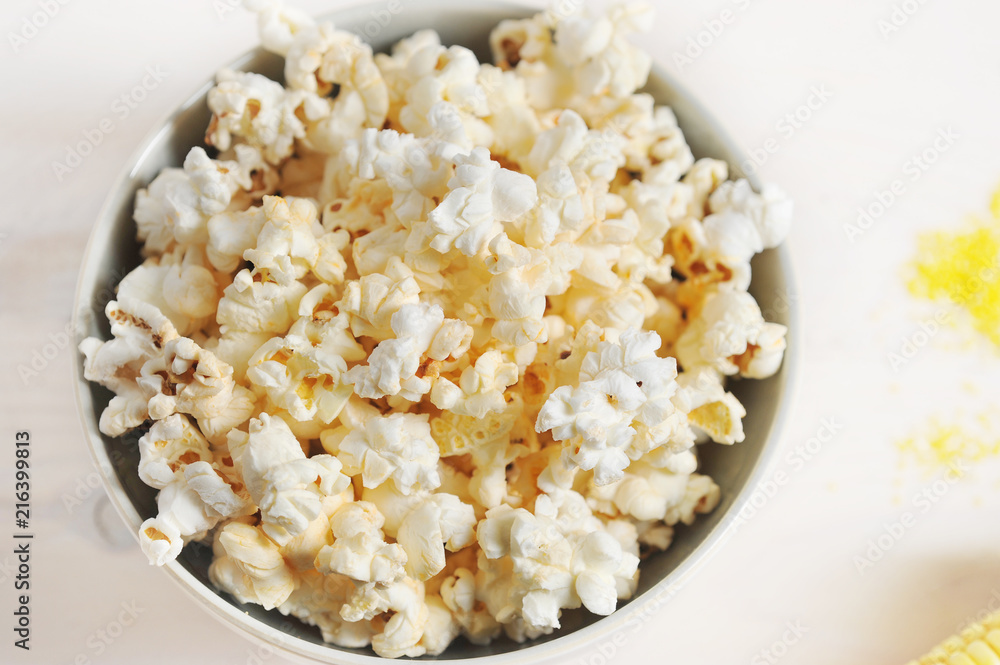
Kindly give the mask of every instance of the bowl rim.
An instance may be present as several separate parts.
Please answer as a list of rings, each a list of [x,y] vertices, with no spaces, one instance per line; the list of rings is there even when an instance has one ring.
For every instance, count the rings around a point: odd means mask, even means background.
[[[593,646],[638,621],[637,630],[688,583],[734,534],[741,509],[775,464],[780,441],[786,436],[791,413],[797,397],[802,355],[800,309],[795,296],[787,301],[787,343],[777,391],[781,397],[760,452],[745,482],[718,523],[675,568],[643,593],[633,597],[626,606],[583,627],[506,653],[460,658],[438,658],[432,662],[445,664],[512,665],[569,657],[587,645]],[[83,253],[74,296],[71,320],[77,349],[72,368],[76,406],[89,452],[112,505],[138,542],[137,528],[143,521],[117,476],[99,430],[89,383],[83,376],[83,357],[78,345],[86,337],[84,319],[90,315],[86,298],[97,283],[99,267],[93,260],[95,248],[106,243],[111,235],[117,198],[136,173],[149,152],[182,114],[201,101],[214,84],[214,75],[177,106],[160,118],[135,149],[107,192]],[[243,612],[185,569],[176,559],[161,567],[198,605],[230,629],[258,645],[258,654],[269,648],[300,662],[317,663],[341,662],[345,665],[372,665],[388,661],[384,657],[341,650],[332,645],[314,643],[286,633]],[[696,113],[717,142],[738,162],[729,166],[739,168],[747,156],[720,123],[687,88],[654,59],[649,76],[667,83],[677,97]],[[318,21],[348,22],[384,6],[384,2],[372,1],[319,14]],[[786,242],[774,250],[786,293],[797,294],[798,281]],[[483,11],[504,11],[516,16],[543,11],[536,7],[506,0],[482,0],[475,5]],[[217,68],[239,69],[268,52],[260,45]],[[468,0],[436,0],[428,5],[438,12],[468,6]],[[743,175],[758,192],[762,185],[755,173]]]

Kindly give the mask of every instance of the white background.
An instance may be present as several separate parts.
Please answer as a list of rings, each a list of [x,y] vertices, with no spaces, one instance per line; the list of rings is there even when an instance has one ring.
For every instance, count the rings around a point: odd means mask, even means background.
[[[989,408],[1000,374],[1000,355],[958,329],[941,332],[912,361],[893,371],[886,357],[940,308],[911,300],[902,283],[918,229],[957,225],[966,213],[986,211],[990,192],[1000,181],[1000,39],[1000,3],[984,0],[925,1],[898,31],[883,36],[878,25],[894,11],[891,0],[777,0],[661,2],[651,31],[637,40],[699,97],[748,152],[775,138],[777,147],[760,172],[789,191],[797,201],[797,220],[789,242],[797,273],[804,359],[794,413],[777,457],[791,479],[688,585],[612,657],[611,662],[769,663],[763,650],[782,640],[790,622],[806,632],[776,649],[782,663],[901,663],[929,649],[1000,595],[1000,505],[995,464],[981,463],[925,513],[912,500],[938,476],[904,468],[893,443],[937,414],[954,420]],[[93,221],[113,180],[143,136],[219,67],[256,44],[254,20],[240,9],[220,17],[211,1],[71,0],[15,53],[7,35],[39,9],[38,0],[5,0],[0,18],[0,182],[3,187],[0,252],[0,414],[0,566],[11,563],[12,502],[13,433],[30,429],[34,454],[33,650],[27,656],[12,647],[13,580],[0,567],[0,662],[93,663],[247,662],[250,643],[207,618],[163,573],[150,566],[110,509],[102,491],[86,489],[92,470],[77,416],[70,375],[71,351],[64,348],[36,375],[22,380],[18,370],[67,326],[79,263]],[[84,162],[59,182],[51,166],[103,118],[112,118],[116,127]],[[854,243],[843,229],[895,179],[904,179],[907,191]],[[859,573],[854,559],[907,510],[917,515],[915,523],[874,566]],[[937,131],[951,127],[959,139],[914,183],[904,173],[906,160],[932,146]],[[167,76],[126,119],[114,114],[111,104],[141,81],[147,67],[159,67]],[[808,464],[792,467],[785,456],[816,434],[824,417],[844,426]],[[726,7],[736,18],[683,68],[674,57]],[[824,86],[833,95],[789,138],[775,124],[807,101],[812,86]],[[116,620],[123,602],[134,602],[142,614],[99,653],[97,633]],[[298,5],[314,15],[340,6],[337,0],[299,0]],[[600,662],[591,651],[580,650],[584,662]],[[66,506],[75,492],[81,504]]]

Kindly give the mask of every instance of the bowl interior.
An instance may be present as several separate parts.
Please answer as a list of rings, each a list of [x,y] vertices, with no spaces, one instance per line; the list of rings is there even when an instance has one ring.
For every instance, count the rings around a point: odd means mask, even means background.
[[[75,307],[78,342],[87,336],[110,337],[109,325],[102,312],[120,279],[141,261],[132,215],[135,192],[149,183],[164,166],[180,166],[190,146],[201,145],[210,116],[205,97],[208,83],[149,137],[114,188],[94,228],[81,273]],[[787,361],[778,374],[764,381],[734,382],[730,387],[747,409],[745,442],[734,446],[705,445],[699,448],[700,470],[713,477],[722,489],[722,501],[713,513],[700,517],[691,527],[679,527],[672,547],[643,560],[637,595],[623,606],[642,604],[656,593],[681,583],[682,572],[691,568],[723,534],[752,487],[750,482],[761,465],[783,404],[786,384],[791,370]],[[378,52],[420,28],[436,28],[445,44],[459,44],[474,50],[481,61],[489,61],[488,34],[500,19],[528,16],[534,10],[501,2],[472,3],[450,0],[427,3],[402,3],[385,26],[376,17],[385,4],[354,8],[329,15],[336,25],[362,35]],[[191,543],[168,570],[206,606],[261,638],[284,633],[283,645],[295,653],[330,662],[367,660],[370,649],[345,649],[323,643],[319,630],[255,605],[243,605],[216,591],[206,576],[211,559],[211,546]],[[139,429],[117,439],[101,435],[96,424],[112,393],[83,379],[78,356],[76,369],[78,398],[89,445],[115,504],[133,533],[144,519],[156,514],[156,491],[142,483],[137,476]],[[696,157],[713,157],[729,161],[732,177],[740,176],[741,156],[703,109],[658,67],[654,67],[646,90],[661,104],[671,105]],[[752,290],[768,320],[789,324],[788,265],[783,250],[770,250],[754,258]],[[563,628],[550,636],[519,644],[503,638],[481,647],[459,639],[439,659],[465,659],[518,651],[546,642],[563,640],[581,629],[601,621],[601,617],[579,610],[563,612]],[[282,81],[283,59],[258,49],[233,62],[230,67],[258,72]],[[794,328],[789,333],[790,350],[796,343]]]

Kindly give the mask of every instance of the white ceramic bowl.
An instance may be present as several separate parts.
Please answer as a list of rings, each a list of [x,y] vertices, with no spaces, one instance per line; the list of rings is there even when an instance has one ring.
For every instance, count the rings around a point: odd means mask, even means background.
[[[723,499],[713,513],[700,517],[693,526],[680,528],[670,549],[643,560],[637,594],[608,617],[598,617],[581,610],[564,612],[561,629],[552,635],[519,645],[503,638],[483,647],[459,639],[436,660],[457,663],[474,659],[477,665],[527,663],[550,658],[561,659],[585,644],[607,649],[643,629],[649,616],[670,599],[706,558],[724,541],[766,467],[789,402],[799,340],[788,254],[781,249],[767,251],[754,259],[752,291],[767,319],[789,325],[789,349],[780,373],[764,381],[736,382],[731,387],[747,408],[745,441],[732,447],[708,444],[699,449],[701,469],[720,485]],[[191,145],[201,145],[210,114],[205,99],[212,82],[207,82],[190,99],[155,128],[130,161],[112,189],[94,227],[82,265],[74,309],[78,342],[88,335],[111,336],[103,311],[118,281],[140,261],[132,214],[135,191],[149,183],[165,166],[179,166]],[[367,649],[343,649],[323,642],[317,629],[254,605],[242,605],[213,587],[206,576],[211,557],[210,546],[192,544],[163,569],[205,609],[225,624],[259,642],[262,654],[271,649],[304,662],[367,664],[383,661]],[[489,61],[488,34],[501,19],[531,15],[532,9],[500,1],[434,0],[394,5],[402,8],[384,27],[373,17],[386,3],[351,8],[322,17],[365,37],[376,50],[383,50],[420,28],[436,28],[445,44],[461,44],[474,50],[482,61]],[[144,519],[155,514],[155,491],[137,478],[137,434],[114,439],[100,434],[98,420],[112,393],[82,378],[82,355],[74,365],[79,408],[90,449],[112,502],[133,534]],[[745,158],[701,107],[655,64],[646,91],[673,108],[695,156],[726,159],[735,178]],[[282,59],[259,48],[234,61],[230,68],[256,71],[281,81]]]

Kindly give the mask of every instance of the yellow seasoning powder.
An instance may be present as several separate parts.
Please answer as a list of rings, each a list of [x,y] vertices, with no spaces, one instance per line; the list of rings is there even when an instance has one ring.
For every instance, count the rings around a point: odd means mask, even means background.
[[[1000,349],[1000,188],[992,196],[989,219],[973,217],[964,229],[931,231],[919,235],[917,257],[913,265],[914,273],[908,284],[910,292],[917,297],[940,301],[948,300],[965,310],[968,314],[974,329]]]
[[[990,434],[994,429],[993,415],[984,413],[974,420],[978,427],[953,423],[946,423],[936,418],[930,418],[920,430],[903,439],[897,441],[896,445],[903,457],[930,471],[954,469],[961,469],[972,464],[1000,455],[1000,438]]]

